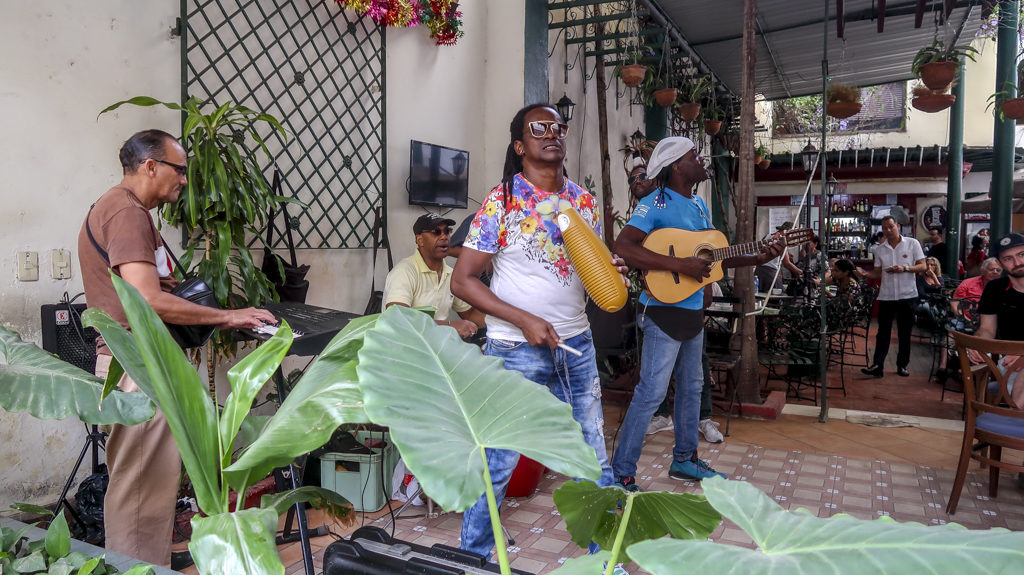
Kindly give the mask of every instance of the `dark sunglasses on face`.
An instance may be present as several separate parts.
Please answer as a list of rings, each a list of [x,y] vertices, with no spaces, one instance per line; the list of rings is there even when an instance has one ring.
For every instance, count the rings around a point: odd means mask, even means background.
[[[187,171],[187,165],[181,165],[170,162],[163,160],[154,158],[150,158],[154,161],[168,166],[172,168],[176,171],[179,176],[184,176]]]
[[[550,130],[551,135],[558,139],[565,139],[568,128],[567,124],[554,121],[533,121],[528,124],[531,135],[535,138],[544,138]]]
[[[639,182],[646,180],[646,173],[641,173],[628,177],[628,185],[633,185]]]
[[[443,228],[438,228],[430,230],[426,230],[422,233],[427,233],[431,234],[435,236],[440,236],[444,235],[449,236],[451,235],[451,229],[447,227]]]

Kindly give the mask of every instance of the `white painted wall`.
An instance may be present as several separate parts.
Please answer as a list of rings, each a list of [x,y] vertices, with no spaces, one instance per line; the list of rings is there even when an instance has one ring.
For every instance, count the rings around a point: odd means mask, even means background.
[[[180,84],[179,43],[169,32],[180,10],[178,1],[101,0],[84,9],[79,1],[53,0],[45,3],[7,2],[0,31],[0,109],[4,109],[0,129],[7,136],[0,141],[0,188],[4,205],[0,213],[0,324],[22,333],[25,339],[40,342],[39,305],[56,302],[64,292],[82,291],[77,256],[77,233],[90,203],[121,178],[116,152],[127,137],[139,129],[154,127],[180,133],[178,114],[166,110],[125,108],[96,120],[98,111],[113,102],[141,94],[176,102]],[[462,2],[466,35],[453,47],[435,47],[423,28],[387,30],[387,173],[389,226],[396,259],[413,253],[411,225],[424,209],[409,205],[404,183],[408,175],[409,140],[414,138],[470,151],[470,196],[478,201],[499,181],[511,117],[523,102],[523,0],[495,2]],[[0,410],[0,509],[16,501],[53,502],[84,440],[84,427],[77,421],[51,422]],[[300,250],[298,259],[311,265],[309,303],[361,313],[370,291],[370,249],[352,250]],[[29,283],[15,281],[15,252],[24,250],[40,252],[40,281]],[[74,257],[71,281],[49,280],[49,249],[70,248]],[[387,265],[379,264],[376,285],[382,287]],[[449,215],[459,221],[469,210],[457,210]]]

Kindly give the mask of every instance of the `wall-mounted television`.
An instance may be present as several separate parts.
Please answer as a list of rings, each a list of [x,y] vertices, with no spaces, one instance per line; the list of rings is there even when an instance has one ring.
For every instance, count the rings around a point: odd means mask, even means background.
[[[415,140],[411,140],[409,191],[409,204],[453,208],[468,208],[469,152]]]

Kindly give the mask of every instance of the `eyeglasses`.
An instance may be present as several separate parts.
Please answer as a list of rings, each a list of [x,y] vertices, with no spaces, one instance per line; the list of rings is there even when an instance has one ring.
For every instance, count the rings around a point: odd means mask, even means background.
[[[637,174],[629,177],[628,180],[628,185],[633,185],[641,181],[647,180],[645,172],[641,174]]]
[[[559,139],[565,139],[568,128],[567,124],[554,121],[533,121],[528,124],[532,136],[539,139],[544,137],[550,132],[553,137]]]
[[[452,232],[451,228],[446,227],[442,228],[438,228],[429,230],[425,230],[420,233],[429,233],[435,236],[440,236],[445,235],[450,237]]]
[[[181,165],[170,162],[164,160],[153,158],[149,158],[156,162],[166,165],[173,168],[179,176],[185,176],[187,171],[187,165]]]

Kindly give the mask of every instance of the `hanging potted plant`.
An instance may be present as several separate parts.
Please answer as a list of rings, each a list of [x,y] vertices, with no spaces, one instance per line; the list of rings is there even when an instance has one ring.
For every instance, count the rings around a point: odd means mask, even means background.
[[[953,82],[960,59],[965,57],[975,62],[975,55],[979,52],[971,45],[953,45],[946,48],[942,40],[935,38],[931,46],[923,48],[917,52],[912,63],[912,74],[919,79],[931,90],[944,91]]]
[[[653,77],[653,76],[644,84],[644,103],[648,106],[654,106],[669,107],[674,105],[677,97],[677,88],[671,87],[669,78],[665,77]]]
[[[1024,97],[1020,97],[1024,92],[1024,76],[1024,60],[1019,60],[1017,67],[1018,86],[1015,94],[1008,89],[998,91],[989,97],[989,103],[988,107],[992,107],[993,103],[998,104],[1000,117],[1016,120],[1024,119]]]
[[[677,96],[677,112],[686,122],[691,122],[697,118],[701,110],[701,100],[708,91],[711,86],[711,75],[702,75],[695,77],[691,77],[682,83]]]
[[[635,88],[641,85],[646,77],[650,67],[636,62],[629,64],[623,64],[621,63],[614,68],[613,75],[618,76],[626,86]]]
[[[914,108],[927,113],[935,113],[946,109],[952,106],[956,99],[954,95],[948,93],[949,86],[939,90],[933,90],[922,84],[916,84],[913,89],[913,96],[911,104]]]
[[[723,110],[714,105],[714,100],[711,100],[711,104],[702,112],[703,118],[703,122],[705,133],[709,136],[714,136],[718,134],[721,128],[725,115]]]
[[[836,82],[829,84],[826,97],[826,111],[827,115],[839,119],[843,119],[848,118],[860,112],[862,105],[860,102],[861,91],[859,87],[844,84]]]

